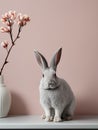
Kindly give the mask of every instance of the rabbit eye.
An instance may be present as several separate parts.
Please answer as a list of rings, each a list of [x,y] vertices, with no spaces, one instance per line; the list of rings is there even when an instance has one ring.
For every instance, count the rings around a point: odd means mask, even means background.
[[[44,74],[41,76],[44,77]]]

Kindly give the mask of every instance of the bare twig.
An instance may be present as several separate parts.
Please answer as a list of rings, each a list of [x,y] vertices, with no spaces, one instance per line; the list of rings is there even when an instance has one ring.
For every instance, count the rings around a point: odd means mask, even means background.
[[[10,28],[10,32],[9,32],[11,40],[12,45],[11,46],[8,51],[3,64],[0,71],[0,75],[1,75],[3,70],[5,66],[8,62],[9,61],[7,61],[10,53],[15,44],[16,41],[19,37],[21,30],[21,26],[19,26],[18,32],[16,37],[14,41],[13,39],[12,30],[12,25]]]

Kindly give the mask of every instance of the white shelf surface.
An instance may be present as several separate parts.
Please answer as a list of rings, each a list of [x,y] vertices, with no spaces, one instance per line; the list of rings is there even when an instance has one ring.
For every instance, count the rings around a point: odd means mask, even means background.
[[[22,128],[28,129],[26,128],[31,129],[29,128],[34,129],[50,129],[48,128],[52,129],[50,128],[55,129],[65,129],[72,128],[70,129],[74,128],[72,129],[77,128],[93,128],[97,129],[98,127],[98,116],[77,116],[73,119],[75,120],[68,121],[58,122],[59,123],[53,122],[45,122],[45,120],[43,120],[39,117],[41,116],[33,115],[24,115],[20,116],[11,116],[3,118],[0,118],[0,129],[3,128],[11,129],[12,127],[12,129],[15,128],[19,128],[24,129]]]

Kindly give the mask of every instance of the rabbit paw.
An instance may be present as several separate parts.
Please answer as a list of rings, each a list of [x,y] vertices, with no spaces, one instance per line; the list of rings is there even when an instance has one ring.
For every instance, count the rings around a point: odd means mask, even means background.
[[[59,117],[54,117],[54,122],[61,122],[63,120]]]
[[[68,121],[73,119],[73,117],[72,116],[68,116],[64,119]]]
[[[47,117],[44,115],[45,114],[41,115],[41,119],[45,119]]]
[[[46,116],[45,121],[49,122],[53,120],[53,117],[51,116]]]

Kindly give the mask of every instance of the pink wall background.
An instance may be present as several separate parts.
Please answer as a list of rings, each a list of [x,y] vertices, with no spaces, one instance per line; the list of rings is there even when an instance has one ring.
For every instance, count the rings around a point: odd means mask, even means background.
[[[21,38],[17,41],[17,45],[13,49],[9,58],[9,63],[6,67],[4,71],[5,82],[12,94],[12,105],[9,114],[41,114],[43,110],[40,105],[39,100],[39,89],[38,87],[41,76],[41,71],[35,59],[33,51],[34,49],[38,50],[50,61],[53,54],[58,48],[62,47],[63,49],[62,58],[58,68],[57,74],[66,80],[70,84],[73,91],[76,97],[77,103],[76,114],[98,114],[98,35],[98,0],[23,0],[19,1],[15,0],[3,1],[5,0],[0,0],[0,16],[6,12],[10,10],[15,10],[19,12],[28,14],[31,18],[31,22],[24,28],[21,34]],[[0,47],[0,67],[5,55],[5,50]],[[9,39],[9,35],[0,33],[0,42],[5,39]],[[4,26],[1,23],[0,21],[0,26]]]

